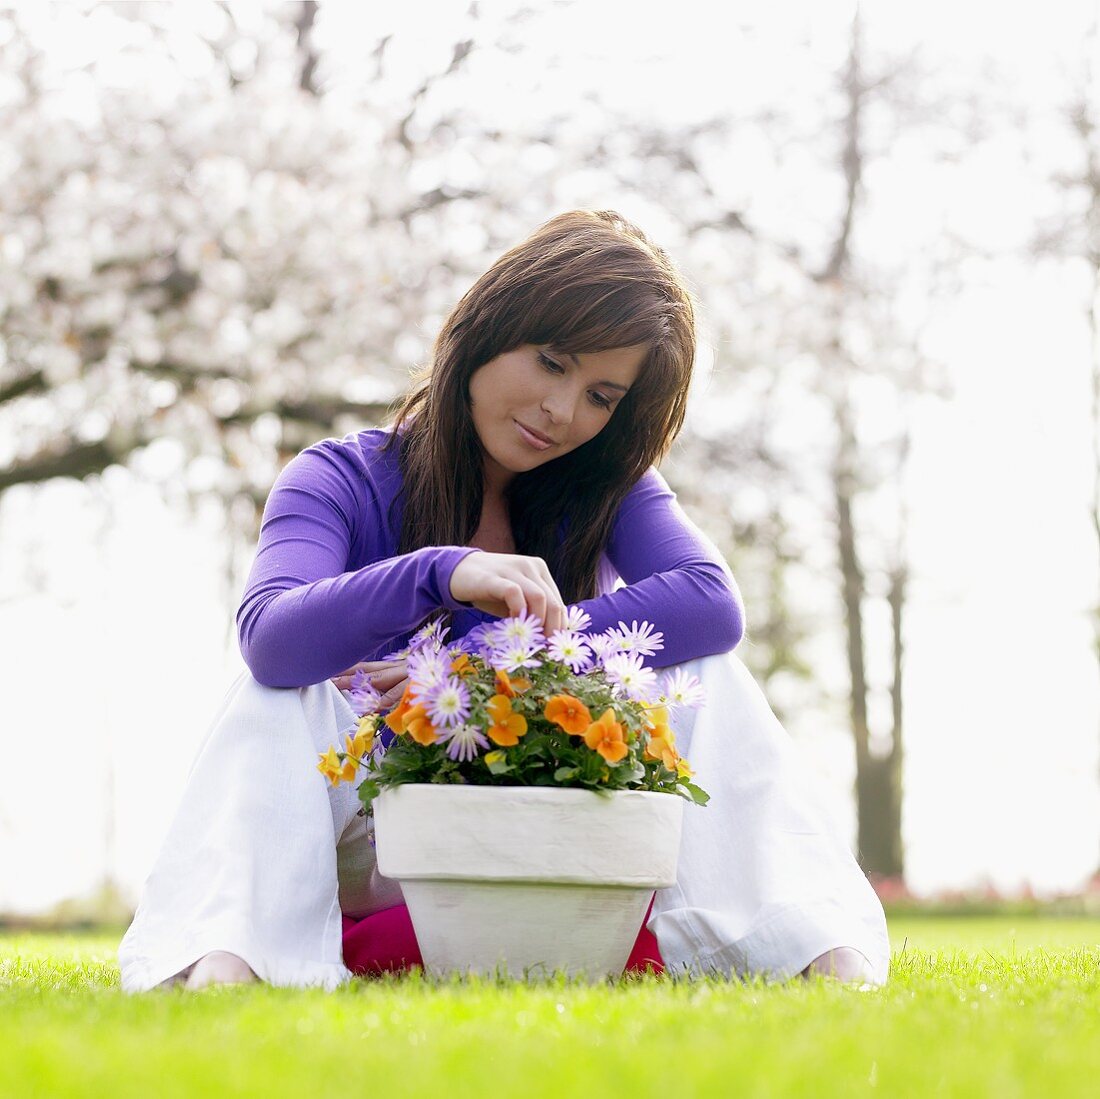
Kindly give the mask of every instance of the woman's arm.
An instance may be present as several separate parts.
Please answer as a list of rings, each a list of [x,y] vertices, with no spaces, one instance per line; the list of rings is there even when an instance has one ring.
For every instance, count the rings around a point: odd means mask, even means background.
[[[617,513],[605,553],[627,586],[579,604],[593,618],[589,630],[595,632],[626,622],[647,620],[663,634],[664,648],[643,661],[650,667],[662,667],[735,648],[743,636],[745,620],[741,595],[730,569],[716,546],[685,514],[663,476],[652,466],[628,493]]]
[[[450,597],[450,576],[458,562],[475,548],[454,546],[430,547],[395,556],[384,514],[385,495],[370,468],[370,454],[347,440],[324,440],[300,452],[280,473],[267,499],[255,558],[236,617],[241,654],[256,681],[271,687],[299,687],[323,681],[413,629],[435,608],[458,609],[466,605]],[[369,565],[348,571],[356,538],[362,539]]]

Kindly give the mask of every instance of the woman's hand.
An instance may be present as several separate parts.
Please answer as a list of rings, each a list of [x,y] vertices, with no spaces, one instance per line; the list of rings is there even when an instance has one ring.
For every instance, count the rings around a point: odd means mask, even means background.
[[[373,685],[382,695],[381,710],[389,710],[401,699],[408,681],[405,659],[391,661],[371,661],[358,663],[351,668],[330,679],[341,690],[350,690],[352,678],[357,671],[362,671]]]
[[[546,635],[564,627],[566,610],[561,595],[545,561],[541,557],[498,553],[482,550],[465,556],[452,572],[450,583],[451,596],[458,601],[472,603],[474,607],[501,618],[520,615],[523,611],[541,618]]]

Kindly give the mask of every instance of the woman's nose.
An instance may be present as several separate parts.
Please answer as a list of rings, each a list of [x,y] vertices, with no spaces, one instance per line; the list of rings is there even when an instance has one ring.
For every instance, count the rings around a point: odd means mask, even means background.
[[[550,393],[544,399],[541,406],[555,424],[568,425],[573,420],[573,410],[574,406],[572,396],[566,392]]]

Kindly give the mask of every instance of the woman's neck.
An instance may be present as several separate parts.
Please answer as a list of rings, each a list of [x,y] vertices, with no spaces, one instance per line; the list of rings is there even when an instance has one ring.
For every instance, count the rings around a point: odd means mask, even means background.
[[[498,465],[490,459],[486,457],[483,480],[483,506],[498,511],[507,511],[506,500],[506,491],[515,474]]]
[[[482,502],[482,517],[503,518],[507,519],[509,515],[509,509],[507,501],[502,492],[498,494],[489,491],[487,485]]]
[[[487,496],[483,498],[482,509],[477,530],[470,544],[492,552],[505,553],[515,553],[516,549],[507,504],[502,498],[497,500]]]

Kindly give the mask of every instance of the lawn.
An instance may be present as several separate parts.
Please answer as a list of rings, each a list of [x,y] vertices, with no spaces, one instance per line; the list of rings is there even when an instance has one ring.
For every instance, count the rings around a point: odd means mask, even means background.
[[[0,1096],[215,1097],[325,1093],[371,1096],[592,1096],[795,1095],[1080,1096],[1100,1094],[1100,921],[1039,918],[938,919],[907,916],[890,922],[895,948],[890,985],[876,991],[819,980],[784,985],[645,977],[591,988],[561,980],[530,986],[499,986],[490,981],[438,982],[416,977],[356,983],[334,993],[253,986],[130,996],[120,993],[115,955],[119,935],[0,935]]]

